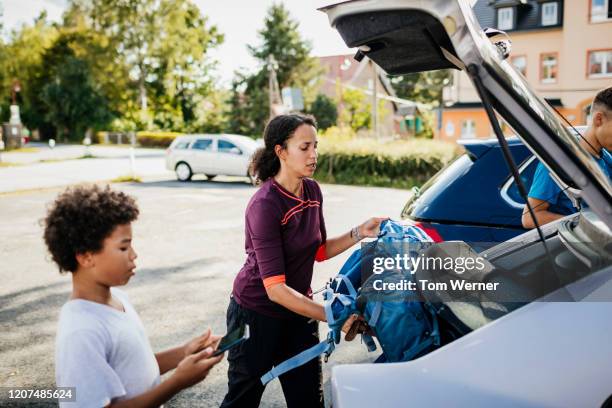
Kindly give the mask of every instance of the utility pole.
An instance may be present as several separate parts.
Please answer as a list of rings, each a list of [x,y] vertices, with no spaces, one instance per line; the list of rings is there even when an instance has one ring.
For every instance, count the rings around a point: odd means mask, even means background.
[[[282,105],[282,99],[280,93],[279,86],[276,74],[276,70],[278,69],[278,64],[273,55],[271,54],[268,58],[267,66],[269,73],[269,119],[275,118],[276,114],[274,107],[275,105],[278,106]]]

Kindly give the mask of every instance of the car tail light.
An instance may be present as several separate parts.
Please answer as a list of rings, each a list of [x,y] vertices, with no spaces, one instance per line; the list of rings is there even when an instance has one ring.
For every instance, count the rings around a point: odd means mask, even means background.
[[[444,240],[436,229],[428,223],[418,222],[417,221],[414,225],[420,228],[435,242],[443,242]]]

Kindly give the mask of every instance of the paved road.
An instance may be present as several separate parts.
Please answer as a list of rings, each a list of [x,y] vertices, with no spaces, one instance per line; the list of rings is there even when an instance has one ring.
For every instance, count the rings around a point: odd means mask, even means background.
[[[142,215],[135,225],[135,247],[139,255],[137,274],[126,288],[147,329],[154,349],[161,350],[200,333],[209,325],[217,334],[225,331],[225,312],[233,278],[244,260],[243,213],[248,200],[255,190],[239,178],[224,181],[181,183],[172,180],[134,184],[118,184],[114,186],[137,197]],[[70,288],[69,276],[60,276],[46,255],[41,237],[42,231],[38,221],[45,215],[46,204],[54,198],[58,191],[46,191],[0,195],[0,251],[2,263],[0,277],[0,386],[51,386],[53,382],[53,343],[59,309],[68,296]],[[325,215],[329,234],[333,236],[374,215],[398,216],[408,193],[402,190],[323,185]],[[218,406],[226,390],[226,363],[222,362],[204,382],[182,393],[169,402],[168,407]],[[356,341],[350,344],[341,344],[324,368],[325,385],[328,390],[330,368],[337,363],[372,361],[377,355],[368,355],[364,346]],[[334,275],[350,253],[346,253],[336,258],[316,265],[313,288],[321,287],[328,278]],[[261,407],[283,407],[284,403],[279,384],[277,380],[267,388]],[[0,406],[7,405],[0,397]],[[327,332],[322,326],[322,336]]]

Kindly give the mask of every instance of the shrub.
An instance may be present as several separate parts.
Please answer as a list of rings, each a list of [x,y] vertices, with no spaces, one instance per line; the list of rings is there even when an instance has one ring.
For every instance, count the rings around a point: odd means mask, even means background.
[[[379,141],[375,139],[350,137],[350,130],[332,127],[319,138],[319,146],[318,169],[315,176],[319,181],[346,184],[368,185],[407,188],[424,183],[456,156],[460,151],[455,145],[439,141],[423,139]]]
[[[140,146],[145,147],[168,147],[176,137],[183,135],[182,133],[176,132],[160,132],[142,131],[136,133],[137,142]]]

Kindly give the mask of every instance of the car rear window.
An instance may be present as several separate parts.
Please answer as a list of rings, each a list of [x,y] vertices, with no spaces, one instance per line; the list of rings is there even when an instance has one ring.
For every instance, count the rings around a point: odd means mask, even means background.
[[[192,146],[192,149],[203,150],[212,150],[212,139],[197,139]]]
[[[414,209],[419,199],[429,202],[438,194],[440,190],[448,186],[467,172],[474,162],[468,154],[462,154],[450,162],[426,182],[419,188],[413,188],[412,193],[409,198],[402,211],[401,216],[403,218],[409,217]]]
[[[187,149],[189,145],[190,141],[180,141],[179,143],[178,141],[174,147],[174,149]]]
[[[538,160],[533,160],[531,156],[530,158],[525,161],[526,166],[520,171],[520,175],[523,183],[527,191],[530,189],[535,171],[539,162]],[[521,196],[515,181],[513,180],[508,189],[507,192],[508,197],[516,203],[521,204],[525,204],[524,200]]]

